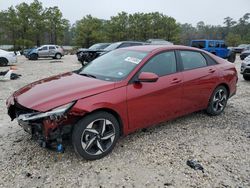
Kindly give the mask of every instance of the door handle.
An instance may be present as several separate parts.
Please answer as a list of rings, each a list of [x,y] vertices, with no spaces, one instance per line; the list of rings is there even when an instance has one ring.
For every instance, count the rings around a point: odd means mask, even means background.
[[[210,68],[209,71],[209,73],[214,73],[216,70],[212,68]]]
[[[174,78],[171,83],[173,84],[180,83],[182,80],[178,78]]]

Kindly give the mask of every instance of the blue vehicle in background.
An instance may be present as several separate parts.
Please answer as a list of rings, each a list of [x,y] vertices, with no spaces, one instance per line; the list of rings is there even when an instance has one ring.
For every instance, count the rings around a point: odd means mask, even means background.
[[[226,46],[225,41],[221,40],[210,40],[203,39],[199,40],[192,40],[191,42],[191,46],[197,48],[202,49],[220,57],[228,60],[228,61],[233,63],[234,62],[236,58],[236,54],[230,49],[228,49],[227,44]]]

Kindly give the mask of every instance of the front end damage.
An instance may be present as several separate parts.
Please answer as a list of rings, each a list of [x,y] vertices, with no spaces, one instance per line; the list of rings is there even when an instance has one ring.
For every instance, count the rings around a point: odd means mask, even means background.
[[[33,139],[38,141],[39,144],[43,147],[47,147],[51,148],[56,142],[56,147],[59,152],[63,150],[62,146],[62,142],[63,138],[68,137],[72,130],[74,124],[80,119],[80,115],[71,110],[75,103],[76,102],[72,102],[46,112],[39,112],[25,107],[21,105],[15,101],[13,104],[9,105],[8,109],[8,113],[11,119],[12,120],[17,119],[19,125],[27,132],[32,135]]]

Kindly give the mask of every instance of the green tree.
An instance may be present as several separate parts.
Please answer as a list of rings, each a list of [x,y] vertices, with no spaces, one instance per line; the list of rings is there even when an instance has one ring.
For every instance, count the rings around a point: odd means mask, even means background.
[[[106,40],[105,34],[103,33],[104,21],[97,18],[92,17],[91,15],[88,15],[82,19],[81,20],[76,22],[75,27],[75,36],[74,40],[76,45],[84,47],[88,47],[93,44],[97,42],[102,42]]]
[[[241,43],[241,36],[239,34],[229,33],[226,38],[227,45],[232,46],[236,46]]]
[[[49,43],[56,44],[60,41],[60,43],[62,43],[64,32],[66,28],[69,28],[69,21],[65,19],[63,19],[63,16],[61,12],[57,6],[53,7],[46,8],[43,14],[45,19],[46,27],[47,30],[49,35]]]

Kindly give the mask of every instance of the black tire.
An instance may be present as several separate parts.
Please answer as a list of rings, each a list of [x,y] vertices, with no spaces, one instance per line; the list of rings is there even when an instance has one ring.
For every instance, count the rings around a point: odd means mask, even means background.
[[[243,78],[247,81],[250,81],[250,75],[243,74]]]
[[[62,55],[60,53],[56,53],[58,54],[55,54],[55,59],[61,59]]]
[[[38,59],[38,55],[33,53],[34,54],[30,54],[29,56],[29,60],[37,60]]]
[[[233,52],[231,52],[228,58],[228,61],[232,63],[234,63],[236,58],[236,54]]]
[[[227,89],[223,86],[218,86],[214,91],[211,96],[209,102],[208,106],[206,110],[209,115],[214,116],[221,114],[224,110],[226,106],[228,98],[228,93]]]
[[[7,66],[8,64],[8,60],[5,58],[1,57],[0,60],[0,66]]]
[[[117,120],[112,114],[102,111],[100,111],[89,115],[85,117],[77,123],[74,127],[72,134],[72,142],[75,152],[80,156],[88,160],[94,160],[99,159],[105,156],[111,152],[115,145],[120,135],[120,131],[119,124]]]

